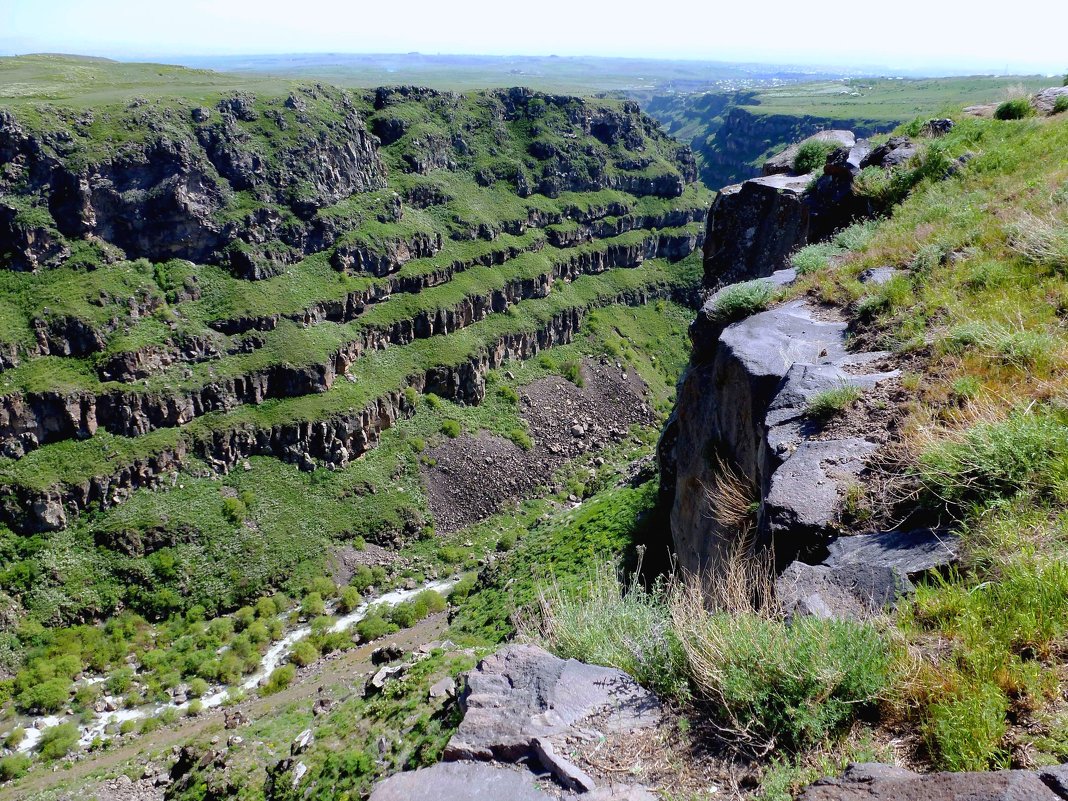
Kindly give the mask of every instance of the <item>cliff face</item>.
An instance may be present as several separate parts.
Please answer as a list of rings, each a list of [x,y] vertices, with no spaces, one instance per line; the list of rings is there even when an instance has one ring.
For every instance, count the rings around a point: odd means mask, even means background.
[[[778,288],[796,280],[793,270],[784,270],[792,251],[872,212],[866,201],[851,192],[852,179],[864,165],[886,166],[891,156],[850,135],[828,159],[821,175],[779,174],[771,163],[767,175],[720,191],[709,213],[704,259],[705,285],[717,290],[704,304],[690,330],[693,347],[690,364],[680,382],[677,403],[659,444],[663,497],[671,507],[672,536],[680,567],[696,574],[715,569],[737,548],[773,546],[780,567],[802,554],[817,554],[836,529],[843,491],[854,481],[879,442],[879,432],[861,429],[846,436],[828,437],[806,411],[809,401],[823,391],[846,384],[867,389],[893,380],[897,374],[886,368],[886,354],[852,354],[845,347],[846,325],[806,300],[796,300],[738,321],[723,320],[719,305],[734,283],[760,279]],[[743,513],[731,499],[748,498],[750,510]],[[898,140],[898,149],[911,146]]]

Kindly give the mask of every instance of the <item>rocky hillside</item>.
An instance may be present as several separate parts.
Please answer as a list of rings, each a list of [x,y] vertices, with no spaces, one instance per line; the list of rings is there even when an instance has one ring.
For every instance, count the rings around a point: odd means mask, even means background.
[[[59,758],[88,773],[100,746],[147,747],[161,760],[176,736],[192,738],[206,726],[276,726],[242,756],[242,782],[264,788],[294,719],[273,716],[274,696],[295,702],[316,689],[303,678],[331,673],[326,654],[365,664],[363,644],[402,630],[440,635],[445,597],[467,598],[478,570],[538,526],[605,489],[628,497],[626,531],[651,500],[648,470],[637,481],[626,465],[649,452],[682,362],[686,309],[700,282],[700,252],[710,194],[698,183],[692,155],[629,102],[586,100],[514,89],[459,95],[401,86],[355,93],[319,84],[262,84],[262,91],[225,91],[219,77],[161,67],[166,86],[94,86],[61,101],[16,97],[0,108],[0,372],[1,701],[7,713],[0,781],[23,775],[35,798]],[[494,599],[467,635],[481,644],[503,637],[511,609]],[[354,753],[368,746],[352,734],[346,747]],[[305,727],[312,719],[310,700],[298,715]]]

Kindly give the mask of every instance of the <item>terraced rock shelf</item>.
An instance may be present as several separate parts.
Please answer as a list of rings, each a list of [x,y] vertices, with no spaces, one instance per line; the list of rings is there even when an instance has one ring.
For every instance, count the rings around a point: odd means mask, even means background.
[[[684,295],[696,281],[709,193],[698,184],[690,151],[669,140],[630,102],[580,100],[516,90],[459,95],[402,87],[358,94],[311,84],[278,98],[241,93],[194,99],[141,100],[89,110],[29,103],[0,112],[0,253],[4,253],[0,318],[0,512],[5,523],[22,532],[59,530],[87,509],[114,506],[136,488],[156,485],[194,458],[224,472],[253,455],[269,455],[311,470],[320,465],[342,467],[375,445],[381,432],[412,411],[415,393],[431,393],[470,405],[483,401],[486,371],[573,339],[590,308]]]

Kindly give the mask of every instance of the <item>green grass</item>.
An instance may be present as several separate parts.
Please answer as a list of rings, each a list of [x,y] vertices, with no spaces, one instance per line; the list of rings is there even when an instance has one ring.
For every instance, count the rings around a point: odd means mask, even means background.
[[[769,281],[760,279],[732,285],[720,291],[713,305],[712,316],[716,322],[725,324],[746,318],[766,309],[775,297],[777,289]]]
[[[863,394],[861,388],[853,384],[843,383],[841,386],[822,391],[811,398],[806,405],[806,414],[818,418],[829,418],[844,411],[855,403]]]

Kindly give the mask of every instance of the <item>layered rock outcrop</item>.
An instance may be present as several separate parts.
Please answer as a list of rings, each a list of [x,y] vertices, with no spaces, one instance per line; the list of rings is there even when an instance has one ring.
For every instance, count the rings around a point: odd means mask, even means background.
[[[528,799],[534,801],[551,798],[618,799],[625,801],[650,801],[654,797],[645,787],[619,782],[599,782],[568,758],[569,740],[594,741],[608,733],[627,735],[657,726],[662,716],[658,700],[621,671],[558,658],[535,646],[512,644],[486,658],[467,675],[460,703],[464,717],[444,752],[443,764],[398,774],[381,781],[372,792],[371,801],[405,801],[424,798],[445,801],[465,801],[472,798]],[[527,766],[538,769],[537,776]]]

